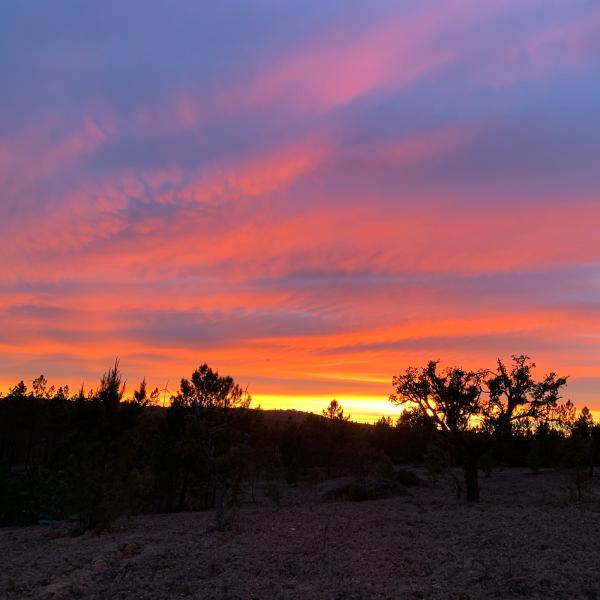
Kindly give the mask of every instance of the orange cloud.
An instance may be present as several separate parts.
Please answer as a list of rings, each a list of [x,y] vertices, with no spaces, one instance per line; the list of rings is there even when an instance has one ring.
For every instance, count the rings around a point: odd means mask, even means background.
[[[199,200],[221,198],[230,199],[240,197],[256,196],[267,194],[291,183],[295,180],[315,169],[328,155],[330,151],[330,143],[321,136],[286,145],[269,154],[256,158],[244,161],[237,165],[214,168],[206,174],[200,176],[200,182],[193,190],[193,196]]]
[[[573,73],[595,56],[597,16],[553,26],[524,23],[507,37],[494,19],[512,7],[521,18],[522,2],[447,1],[414,4],[401,17],[395,7],[385,19],[352,22],[354,13],[276,54],[257,48],[258,64],[243,60],[216,84],[194,77],[165,77],[156,101],[118,89],[118,118],[42,121],[0,143],[3,232],[0,350],[8,361],[1,372],[33,377],[42,366],[52,380],[83,376],[90,384],[118,354],[131,382],[146,375],[156,384],[176,387],[175,379],[205,360],[237,378],[267,403],[317,407],[333,396],[350,403],[349,412],[373,416],[384,409],[392,375],[406,366],[435,358],[476,366],[491,365],[497,353],[530,352],[542,367],[568,372],[578,381],[600,378],[596,266],[599,262],[597,176],[589,164],[573,166],[579,158],[592,164],[598,137],[564,133],[572,123],[584,129],[586,120],[565,119],[549,153],[544,140],[554,138],[554,120],[541,132],[527,128],[527,149],[520,148],[512,116],[529,90],[518,89],[515,98],[495,97],[495,85]]]

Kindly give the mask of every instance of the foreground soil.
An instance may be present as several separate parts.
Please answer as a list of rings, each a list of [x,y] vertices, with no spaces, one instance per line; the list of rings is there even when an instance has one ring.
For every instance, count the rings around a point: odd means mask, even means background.
[[[127,598],[311,599],[432,598],[478,599],[501,598],[600,598],[600,499],[590,491],[582,503],[573,501],[565,474],[550,472],[533,475],[525,471],[499,471],[482,481],[482,502],[472,507],[456,499],[448,482],[433,489],[428,486],[412,487],[394,498],[361,502],[317,503],[319,488],[284,488],[280,508],[265,497],[256,504],[243,506],[231,531],[221,532],[213,530],[213,513],[189,513],[135,517],[116,524],[110,532],[70,537],[60,525],[0,529],[0,597],[8,599]]]

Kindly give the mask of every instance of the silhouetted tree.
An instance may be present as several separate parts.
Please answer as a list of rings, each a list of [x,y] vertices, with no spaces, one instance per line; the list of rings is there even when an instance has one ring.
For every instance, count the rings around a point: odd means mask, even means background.
[[[584,406],[580,412],[579,416],[575,419],[570,428],[570,436],[580,441],[584,458],[584,462],[587,463],[589,478],[593,477],[596,455],[597,451],[596,447],[597,437],[596,432],[597,426],[588,407]]]
[[[484,409],[486,424],[496,435],[509,437],[514,423],[528,419],[536,421],[552,419],[552,413],[560,409],[559,403],[561,389],[567,384],[567,378],[558,376],[554,373],[547,374],[541,381],[536,381],[533,376],[533,371],[536,365],[525,355],[513,355],[510,367],[505,364],[500,358],[497,362],[497,369],[486,382],[489,400]]]
[[[132,401],[136,404],[142,407],[149,405],[155,405],[158,403],[159,395],[159,391],[156,386],[153,391],[148,394],[147,388],[147,384],[145,378],[140,382],[140,385],[138,389],[134,390],[133,397]]]
[[[243,465],[236,447],[244,441],[239,422],[243,409],[247,409],[252,401],[250,395],[244,390],[229,376],[221,376],[204,363],[192,374],[191,380],[182,379],[179,392],[173,398],[169,411],[182,414],[183,435],[178,444],[178,456],[182,474],[182,478],[178,502],[178,510],[184,510],[192,478],[207,483],[205,503],[210,506],[217,505],[217,526],[222,529],[226,524],[225,512],[227,503],[235,502],[241,472]]]
[[[319,433],[321,451],[325,458],[326,476],[331,477],[334,467],[338,466],[342,463],[346,448],[347,426],[350,420],[350,415],[344,413],[343,407],[336,399],[332,399],[326,408],[322,410],[322,416],[325,418],[320,420],[312,419]]]
[[[432,433],[436,431],[428,418],[424,417],[418,409],[406,408],[394,423],[391,417],[382,417],[373,427],[371,433],[371,444],[376,448],[382,449],[393,463],[398,464],[412,463],[417,464],[423,461]]]
[[[418,408],[406,408],[397,419],[396,428],[396,437],[400,445],[400,455],[403,462],[411,462],[415,463],[422,462],[428,447],[431,439],[436,432],[436,428],[432,423],[430,419],[423,415]]]
[[[490,440],[482,434],[486,433],[496,441],[510,438],[514,424],[529,420],[546,421],[551,420],[560,421],[570,408],[570,402],[560,406],[560,390],[566,383],[566,378],[557,377],[555,373],[551,373],[539,381],[534,380],[532,372],[535,366],[526,355],[512,356],[513,363],[510,369],[499,359],[496,373],[489,374],[486,370],[468,371],[458,368],[449,368],[439,374],[437,370],[438,362],[432,361],[423,369],[409,368],[404,374],[394,378],[393,383],[397,392],[389,399],[398,404],[416,406],[421,414],[452,441],[458,451],[464,471],[468,501],[477,501],[479,496],[477,464],[480,456],[489,449]],[[487,399],[484,395],[484,381],[487,388]]]
[[[41,518],[77,520],[81,531],[104,526],[120,514],[183,509],[215,508],[218,528],[229,526],[246,484],[267,479],[272,483],[284,476],[289,481],[320,481],[327,476],[345,474],[398,478],[402,469],[393,469],[391,463],[422,462],[424,458],[434,480],[446,466],[462,465],[470,492],[477,489],[477,462],[481,466],[481,452],[491,444],[503,464],[518,465],[530,464],[563,467],[570,478],[582,472],[588,479],[598,459],[600,429],[586,408],[577,416],[571,403],[559,404],[559,393],[566,380],[552,374],[538,382],[533,375],[533,364],[525,357],[516,357],[508,367],[500,361],[495,373],[455,369],[439,370],[437,362],[420,369],[411,369],[393,380],[397,388],[393,399],[406,407],[396,422],[386,417],[373,426],[353,422],[335,399],[319,414],[249,410],[250,396],[230,377],[223,377],[203,364],[187,379],[183,379],[167,410],[159,405],[157,388],[150,392],[144,379],[128,398],[118,361],[103,375],[98,388],[70,393],[67,387],[55,389],[40,375],[29,387],[21,381],[0,398],[0,524],[28,524]],[[404,469],[402,482],[411,474]]]
[[[394,377],[393,382],[397,392],[389,397],[392,402],[405,406],[415,406],[439,431],[450,439],[459,452],[464,472],[468,501],[478,501],[479,497],[477,466],[477,459],[484,450],[470,431],[474,424],[474,419],[482,416],[482,384],[486,371],[468,371],[454,367],[438,373],[438,361],[430,361],[426,367],[420,369],[409,367],[404,374]]]
[[[287,483],[296,483],[299,477],[301,468],[306,454],[303,447],[302,440],[302,433],[299,425],[288,416],[287,421],[280,433],[279,446],[278,447],[284,471],[284,476]]]
[[[196,414],[200,415],[203,411],[219,409],[240,408],[249,408],[252,398],[229,376],[221,376],[206,364],[202,364],[192,375],[191,380],[183,378],[180,384],[180,392],[172,399],[173,403],[178,403],[188,407]]]
[[[576,499],[581,502],[585,491],[589,488],[593,476],[594,464],[594,434],[595,425],[591,414],[588,408],[584,407],[578,416],[573,415],[572,421],[568,424],[569,434],[562,444],[560,465],[569,475],[570,487],[574,487]]]
[[[96,394],[97,400],[101,403],[104,408],[105,413],[108,419],[113,419],[118,411],[119,405],[125,393],[125,383],[122,379],[122,375],[119,369],[119,359],[116,359],[114,366],[103,375],[101,382]]]
[[[435,488],[439,479],[447,470],[452,465],[448,444],[448,440],[439,434],[431,436],[424,455],[424,464],[430,477],[433,487]],[[459,490],[460,489],[457,485],[457,496],[460,497]]]
[[[103,376],[97,390],[86,395],[81,389],[72,406],[68,445],[60,461],[60,467],[53,476],[50,487],[52,491],[51,504],[52,511],[70,517],[76,517],[82,530],[106,527],[116,516],[138,511],[151,487],[148,474],[141,459],[145,449],[142,436],[138,434],[143,407],[134,401],[124,401],[125,384],[117,361]]]
[[[349,421],[352,416],[348,414],[344,414],[344,410],[340,403],[336,399],[332,399],[329,404],[326,408],[322,410],[322,415],[326,418],[335,421]]]

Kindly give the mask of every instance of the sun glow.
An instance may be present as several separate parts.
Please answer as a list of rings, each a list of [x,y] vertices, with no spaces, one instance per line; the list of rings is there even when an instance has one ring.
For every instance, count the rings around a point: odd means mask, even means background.
[[[379,396],[361,397],[339,395],[335,397],[341,405],[345,413],[351,415],[351,420],[366,423],[373,423],[383,416],[397,418],[402,412],[401,408],[391,403],[387,398]],[[318,414],[324,409],[334,397],[330,395],[298,396],[286,396],[262,394],[252,395],[253,401],[252,406],[259,406],[263,409],[278,409],[282,410],[293,409]]]

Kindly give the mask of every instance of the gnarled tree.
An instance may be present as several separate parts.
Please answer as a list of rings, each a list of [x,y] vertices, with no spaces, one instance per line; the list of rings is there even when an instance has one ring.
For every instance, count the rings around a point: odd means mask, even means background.
[[[561,389],[566,385],[566,378],[550,373],[538,382],[533,376],[534,363],[526,355],[514,355],[512,359],[512,365],[508,367],[499,358],[497,370],[493,373],[486,370],[468,371],[454,367],[438,372],[438,361],[432,361],[424,368],[409,367],[404,374],[394,377],[393,382],[397,392],[389,397],[392,402],[402,405],[413,406],[434,426],[451,441],[458,452],[464,472],[468,501],[478,501],[479,495],[477,464],[480,456],[487,451],[492,443],[509,438],[514,424],[525,420],[544,421],[560,420],[560,415],[569,404],[559,405]]]
[[[438,372],[438,361],[430,361],[425,368],[408,367],[404,374],[394,377],[393,382],[397,392],[389,397],[393,403],[414,407],[451,441],[459,454],[467,488],[467,501],[479,501],[479,488],[477,468],[478,458],[495,442],[509,438],[514,424],[528,420],[540,422],[559,421],[562,413],[572,404],[559,404],[561,390],[567,383],[566,377],[559,377],[554,373],[547,374],[541,381],[536,381],[533,376],[534,363],[526,355],[513,355],[510,368],[498,358],[498,369],[494,373],[486,370],[468,371],[455,367]]]
[[[458,452],[465,477],[467,500],[476,502],[479,498],[477,463],[480,454],[484,451],[474,437],[470,435],[476,419],[481,418],[483,405],[481,398],[483,390],[482,385],[487,371],[466,371],[460,368],[454,367],[439,371],[438,367],[439,361],[430,361],[425,368],[408,367],[403,375],[393,377],[393,384],[397,392],[389,397],[392,402],[406,406],[413,406],[439,430],[443,435],[447,436]]]
[[[567,383],[567,377],[559,377],[553,372],[548,374],[541,381],[536,381],[532,375],[536,365],[525,355],[512,355],[512,365],[508,366],[499,358],[497,362],[497,368],[486,381],[488,402],[484,409],[486,420],[486,424],[491,431],[498,436],[509,437],[514,423],[528,419],[535,421],[550,420],[559,418],[562,407],[559,403],[561,390]]]

